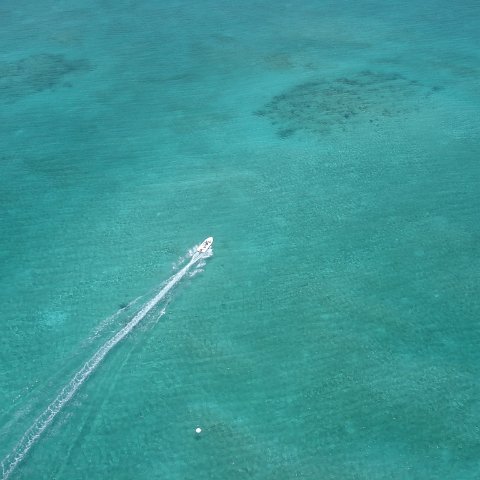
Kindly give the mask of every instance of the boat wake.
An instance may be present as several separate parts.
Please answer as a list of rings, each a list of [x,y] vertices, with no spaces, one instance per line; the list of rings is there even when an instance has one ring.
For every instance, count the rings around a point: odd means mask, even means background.
[[[1,462],[2,480],[6,480],[22,461],[36,442],[62,409],[69,401],[111,350],[128,335],[157,304],[164,299],[175,286],[192,270],[196,272],[205,259],[212,255],[212,250],[200,251],[200,246],[190,250],[190,259],[188,263],[166,281],[156,295],[144,305],[133,317],[129,322],[102,345],[62,389],[55,398],[35,420],[10,452]],[[165,312],[163,308],[160,317]]]

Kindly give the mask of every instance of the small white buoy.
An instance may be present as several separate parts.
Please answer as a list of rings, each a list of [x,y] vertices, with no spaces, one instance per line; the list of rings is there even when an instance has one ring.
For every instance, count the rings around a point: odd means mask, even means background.
[[[202,431],[203,430],[199,427],[198,426],[195,430],[196,435],[197,434],[200,434]]]

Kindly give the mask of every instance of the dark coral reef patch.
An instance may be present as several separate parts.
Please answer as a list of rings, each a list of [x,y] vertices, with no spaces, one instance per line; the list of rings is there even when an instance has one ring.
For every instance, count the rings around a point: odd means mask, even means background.
[[[302,131],[315,134],[327,133],[336,128],[345,129],[350,126],[354,126],[356,122],[378,124],[382,118],[405,114],[413,111],[432,93],[432,89],[415,80],[411,80],[400,74],[368,71],[362,71],[350,76],[327,80],[313,80],[295,86],[276,96],[255,114],[268,118],[277,129],[278,136],[283,139]]]
[[[27,95],[53,88],[60,84],[66,75],[72,73],[85,71],[90,69],[89,63],[84,60],[68,60],[63,55],[55,54],[37,54],[19,60],[15,62],[0,62],[0,99],[5,102],[13,102]]]

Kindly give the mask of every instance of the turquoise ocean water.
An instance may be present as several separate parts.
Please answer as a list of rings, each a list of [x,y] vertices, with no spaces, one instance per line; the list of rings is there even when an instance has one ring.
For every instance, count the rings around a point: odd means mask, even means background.
[[[0,453],[2,479],[312,479],[480,479],[479,287],[480,195],[480,7],[477,1],[410,1],[196,2],[176,0],[58,1],[4,0],[0,7],[0,313]],[[108,339],[121,330],[183,264],[188,250],[211,234],[215,237],[213,256],[191,268],[170,293],[100,362],[38,436],[52,401]]]

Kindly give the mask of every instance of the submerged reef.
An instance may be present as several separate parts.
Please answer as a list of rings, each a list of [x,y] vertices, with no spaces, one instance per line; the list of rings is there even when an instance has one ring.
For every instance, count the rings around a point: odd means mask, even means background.
[[[281,94],[274,97],[261,109],[255,112],[256,115],[267,117],[277,129],[278,137],[285,139],[301,131],[316,134],[328,133],[335,128],[345,129],[357,122],[377,124],[384,118],[408,113],[417,109],[420,103],[436,90],[397,73],[374,72],[367,70],[352,75],[331,80],[315,80],[299,84]]]
[[[79,72],[90,70],[90,64],[85,60],[68,60],[63,55],[55,54],[37,54],[19,60],[15,62],[0,62],[0,100],[4,102],[14,102],[23,97],[32,94],[56,87],[61,83],[66,75],[75,72]]]

